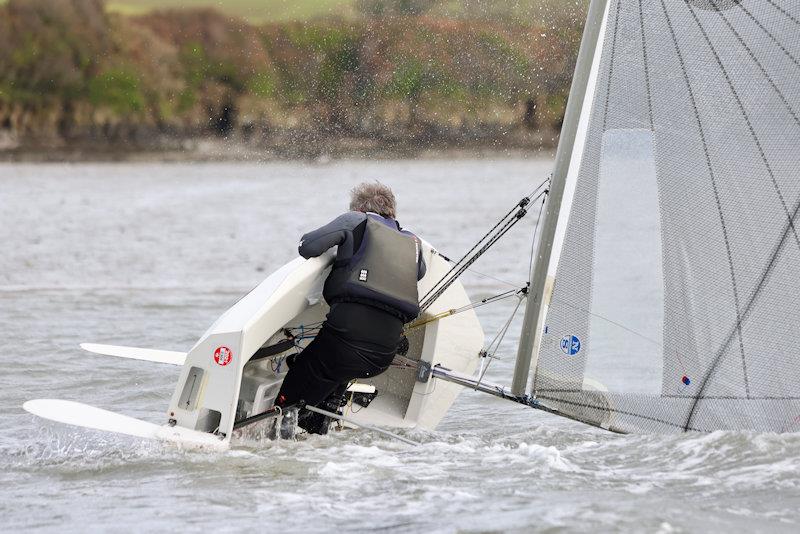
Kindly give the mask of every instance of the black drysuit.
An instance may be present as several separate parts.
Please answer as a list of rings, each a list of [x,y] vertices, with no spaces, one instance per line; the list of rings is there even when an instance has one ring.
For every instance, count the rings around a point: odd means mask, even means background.
[[[276,400],[278,406],[291,406],[302,400],[308,405],[319,405],[340,387],[339,392],[353,379],[372,377],[385,371],[391,363],[402,335],[404,321],[398,313],[393,313],[384,303],[354,302],[343,301],[340,296],[349,261],[360,248],[368,216],[360,212],[348,212],[338,217],[328,224],[303,236],[299,248],[300,255],[307,258],[319,256],[332,247],[337,245],[337,255],[334,267],[326,281],[323,294],[331,308],[318,335],[302,352],[291,365]],[[427,269],[420,253],[417,262],[417,280],[422,279]],[[401,231],[399,224],[391,218],[383,221]],[[323,408],[335,410],[334,406],[323,406]]]

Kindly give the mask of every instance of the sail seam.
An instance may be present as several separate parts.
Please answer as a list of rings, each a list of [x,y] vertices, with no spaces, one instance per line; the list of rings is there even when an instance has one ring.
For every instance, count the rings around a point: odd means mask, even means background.
[[[770,178],[798,247],[800,250],[800,241],[794,224],[783,194],[778,184],[772,168],[766,156],[764,149],[738,93],[731,79],[729,74],[708,35],[693,8],[689,5],[689,9],[697,25],[724,76],[728,86],[737,103],[743,118],[746,123],[751,136],[757,148],[762,161]],[[742,360],[743,374],[747,396],[749,397],[749,380],[746,360],[742,351]],[[717,8],[715,0],[710,0],[713,6]]]
[[[770,257],[770,259],[764,270],[760,279],[748,301],[742,314],[742,321],[748,316],[754,304],[764,285],[772,272],[777,259],[789,234],[789,225],[787,224]],[[701,384],[700,391],[700,396],[705,388],[706,383],[717,364],[724,354],[737,331],[740,331],[740,324],[736,324],[731,330],[723,343],[717,351],[711,366],[711,370],[706,376]],[[694,414],[696,403],[692,407],[686,425],[686,429],[690,424]],[[800,211],[800,201],[798,201],[793,212],[792,219],[795,219]]]
[[[611,412],[634,417],[651,421],[686,430],[695,430],[699,431],[702,429],[696,428],[685,428],[684,425],[680,424],[656,417],[618,409],[605,406],[600,406],[588,403],[584,403],[563,399],[537,395],[537,400],[543,400],[566,404],[583,408],[588,408],[603,412]],[[588,423],[600,428],[600,424],[584,420],[572,415],[564,414],[568,418]],[[581,391],[585,394],[587,392]]]
[[[680,428],[686,431],[697,431],[699,432],[708,431],[703,428],[680,424],[657,417],[619,409],[610,407],[605,405],[601,406],[585,402],[570,401],[562,398],[550,397],[546,395],[537,395],[536,400],[542,400],[569,405],[586,409],[587,408],[605,413],[614,413],[659,423],[672,427]],[[604,428],[600,423],[583,418],[570,414],[562,413],[564,417],[586,423],[596,427]],[[750,399],[736,398],[732,400],[800,400],[800,398],[794,397],[789,397],[785,398],[766,398]],[[586,394],[586,391],[580,389],[580,393]]]
[[[660,0],[661,5],[683,75],[684,79],[694,112],[695,117],[711,182],[712,189],[720,222],[728,263],[734,300],[735,311],[737,319],[736,323],[741,355],[744,360],[744,350],[742,338],[738,290],[729,238],[716,182],[716,178],[711,161],[703,127],[699,115],[699,109],[688,76],[686,66],[678,42],[672,22],[665,5],[664,0]],[[704,379],[701,383],[700,394],[715,370],[716,364],[708,369]],[[697,398],[690,410],[686,425],[687,429],[697,404]]]
[[[610,101],[611,87],[614,71],[614,63],[616,52],[616,46],[618,25],[621,8],[621,0],[617,0],[613,33],[611,49],[611,54],[609,64],[609,71],[603,113],[603,123],[602,130],[606,132],[607,124],[608,110]]]
[[[652,105],[652,99],[649,73],[646,36],[644,25],[644,20],[642,0],[638,0],[639,19],[642,44],[644,73],[648,108],[648,115],[651,132],[654,129],[654,121]]]
[[[800,396],[753,396],[747,397],[728,395],[707,395],[700,397],[705,400],[736,400],[759,401],[768,400],[766,401],[779,400],[800,400]],[[582,389],[564,388],[545,388],[537,390],[537,398],[540,393],[560,393],[583,394],[590,393],[590,391]],[[683,399],[692,399],[696,398],[695,396],[671,394],[660,394],[658,398]],[[606,408],[609,410],[615,410],[612,408]]]
[[[800,120],[783,93],[777,86],[765,68],[757,58],[752,50],[743,39],[737,30],[733,26],[723,12],[720,12],[723,20],[749,55],[753,61],[758,67],[762,73],[786,107],[788,112],[789,112],[797,125],[800,126]],[[716,3],[712,0],[712,4]]]
[[[799,238],[783,194],[776,180],[773,169],[768,160],[760,140],[756,133],[748,114],[738,93],[734,86],[727,70],[723,64],[714,46],[692,7],[690,5],[690,11],[701,32],[716,60],[736,101],[758,150],[761,158],[769,175],[776,193],[778,197],[798,246],[800,250],[800,238]],[[709,1],[716,7],[716,0]],[[750,52],[749,48],[745,47]]]
[[[793,16],[784,9],[776,4],[773,0],[767,0],[767,2],[796,24],[800,25],[800,21]]]
[[[800,63],[778,40],[770,31],[766,29],[760,21],[759,21],[741,2],[737,4],[759,28],[768,36],[795,65],[800,68]]]
[[[689,4],[689,10],[702,35],[715,59],[740,110],[742,117],[745,121],[752,138],[758,150],[761,159],[772,182],[774,188],[796,241],[800,250],[800,239],[799,239],[782,192],[775,177],[772,167],[769,162],[759,138],[756,133],[748,114],[734,85],[733,84],[729,74],[708,35],[693,8]],[[740,347],[742,347],[742,360],[743,376],[747,395],[749,398],[749,382],[746,359],[744,354],[742,337],[740,331]],[[716,6],[715,0],[711,0],[712,5]]]

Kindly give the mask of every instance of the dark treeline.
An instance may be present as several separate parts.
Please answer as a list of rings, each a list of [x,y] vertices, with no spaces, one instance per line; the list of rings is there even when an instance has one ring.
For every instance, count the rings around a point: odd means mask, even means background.
[[[515,146],[533,148],[551,143],[559,128],[580,34],[580,24],[520,24],[507,21],[439,18],[423,13],[385,13],[373,3],[361,2],[374,12],[355,19],[327,19],[256,26],[211,10],[158,11],[135,18],[107,12],[102,0],[12,0],[0,7],[0,148],[60,147],[153,148],[176,141],[213,135],[298,156],[320,151],[320,146],[345,141],[360,146]]]

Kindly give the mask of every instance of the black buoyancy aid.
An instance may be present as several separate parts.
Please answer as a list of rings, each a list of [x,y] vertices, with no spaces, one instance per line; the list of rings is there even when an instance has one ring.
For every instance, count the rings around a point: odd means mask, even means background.
[[[345,270],[342,284],[333,302],[359,302],[377,307],[398,315],[405,322],[411,321],[420,314],[417,282],[418,264],[420,252],[420,240],[410,232],[400,230],[395,221],[370,213],[366,218],[364,232],[360,245],[357,250],[345,265],[336,266]]]

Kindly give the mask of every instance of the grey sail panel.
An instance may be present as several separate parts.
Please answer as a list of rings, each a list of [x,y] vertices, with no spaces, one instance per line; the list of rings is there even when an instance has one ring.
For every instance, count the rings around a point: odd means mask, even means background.
[[[790,410],[800,414],[800,399],[760,397],[744,398],[740,397],[708,396],[704,398],[705,406],[688,427],[685,419],[675,415],[690,413],[694,399],[684,396],[657,396],[590,391],[543,390],[538,393],[539,402],[546,407],[556,409],[568,417],[616,432],[627,433],[655,432],[668,433],[687,431],[709,431],[715,429],[745,429],[763,432],[796,432],[798,427],[797,418],[786,418],[785,413]]]
[[[569,210],[533,380],[533,393],[543,402],[572,417],[625,431],[743,429],[784,431],[800,429],[800,228],[800,49],[800,0],[779,3],[765,0],[610,0],[599,70],[586,138]]]

